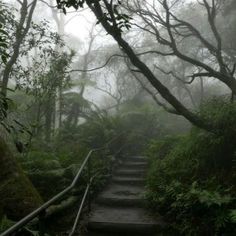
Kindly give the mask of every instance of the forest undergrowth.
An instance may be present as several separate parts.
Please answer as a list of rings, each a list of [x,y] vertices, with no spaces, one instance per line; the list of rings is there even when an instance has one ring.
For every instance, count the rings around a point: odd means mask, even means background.
[[[216,135],[193,127],[188,134],[179,136],[169,136],[156,140],[152,141],[146,151],[151,163],[147,181],[148,190],[146,196],[149,202],[149,206],[157,213],[162,215],[169,225],[170,232],[176,232],[180,235],[236,235],[236,190],[235,186],[236,180],[236,147],[235,143],[236,127],[236,104],[227,102],[220,99],[213,99],[202,106],[200,110],[201,115],[206,119],[210,119],[221,128],[221,133]]]

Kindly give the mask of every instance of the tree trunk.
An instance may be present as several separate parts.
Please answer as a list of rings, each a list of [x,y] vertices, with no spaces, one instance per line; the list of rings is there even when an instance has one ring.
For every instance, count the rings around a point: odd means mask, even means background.
[[[55,106],[54,102],[51,101],[54,99],[50,98],[47,102],[45,114],[45,139],[47,143],[50,143],[51,141],[52,130],[53,120],[53,112],[55,109],[54,104]]]
[[[204,99],[204,82],[202,77],[200,77],[200,103],[201,105]]]
[[[172,95],[168,88],[163,85],[155,76],[145,63],[141,61],[139,57],[135,53],[129,44],[124,40],[119,32],[112,26],[108,23],[104,17],[104,14],[100,5],[100,2],[96,2],[92,5],[88,0],[86,2],[104,28],[107,32],[107,33],[111,35],[122,49],[127,55],[134,66],[139,69],[139,70],[148,80],[152,85],[166,101],[174,107],[178,113],[182,115],[193,124],[198,127],[211,132],[215,132],[215,128],[210,124],[202,119],[198,115],[193,113],[184,106],[181,102],[177,100],[175,96]]]
[[[13,53],[10,58],[8,62],[7,61],[6,66],[3,72],[2,85],[1,93],[5,98],[7,95],[7,88],[11,72],[13,67],[17,60],[19,56],[20,50],[21,44],[22,46],[23,41],[29,30],[32,19],[33,13],[36,6],[37,0],[33,1],[30,7],[26,4],[29,3],[25,0],[24,0],[21,7],[20,14],[20,19],[16,31],[15,41],[13,45]],[[23,26],[26,25],[25,27]]]
[[[62,121],[62,87],[60,86],[56,88],[55,108],[55,115],[54,122],[55,124],[54,129],[55,131],[59,131],[61,127]],[[57,10],[52,8],[52,13],[53,19],[54,19],[57,26],[57,32],[61,38],[62,39],[64,39],[65,29],[65,17],[63,13],[59,13],[59,16]],[[56,44],[55,51],[60,52],[61,52],[61,48],[57,45]],[[51,5],[55,4],[53,3],[55,2],[51,0]]]

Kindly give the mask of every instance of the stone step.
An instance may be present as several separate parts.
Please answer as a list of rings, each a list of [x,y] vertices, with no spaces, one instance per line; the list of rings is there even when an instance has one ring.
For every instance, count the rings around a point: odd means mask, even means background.
[[[141,194],[145,191],[145,187],[143,186],[133,186],[127,185],[128,186],[123,185],[115,184],[110,183],[112,184],[108,185],[106,189],[104,189],[104,192],[108,192],[106,191],[112,192],[112,193],[117,195],[121,194],[134,195]]]
[[[115,176],[112,178],[112,182],[117,184],[126,185],[131,185],[140,186],[144,185],[145,182],[144,178],[136,177],[123,177]]]
[[[143,195],[144,193],[144,187],[142,186],[127,185],[123,184],[122,185],[116,184],[110,184],[103,192],[98,195],[97,199],[97,203],[104,205],[115,206],[119,206],[117,207],[124,206],[135,206],[133,205],[142,206],[144,205]]]
[[[90,217],[88,224],[88,229],[94,231],[98,232],[115,233],[131,233],[136,235],[136,233],[145,233],[145,235],[151,235],[148,233],[156,233],[163,228],[163,223],[159,220],[155,220],[147,214],[145,210],[141,208],[120,208],[106,207],[96,206],[93,211],[92,215]]]
[[[139,162],[147,162],[148,161],[147,157],[143,156],[127,156],[129,157],[125,157],[124,160],[124,161]]]
[[[141,198],[132,198],[134,199],[123,197],[124,198],[110,197],[109,198],[107,197],[102,196],[97,198],[96,203],[97,203],[104,206],[108,206],[125,207],[141,207],[145,205],[145,201]]]
[[[144,188],[139,186],[121,185],[114,184],[116,185],[111,185],[97,197],[96,201],[98,204],[110,206],[115,206],[119,207],[126,206],[143,206],[144,204],[143,193],[144,195]]]
[[[141,169],[140,170],[138,169],[133,169],[122,168],[118,169],[115,173],[116,176],[127,177],[141,177],[145,176],[146,171]]]
[[[142,156],[131,156],[124,158],[116,171],[115,171],[110,183],[104,191],[100,193],[96,199],[89,217],[87,227],[88,231],[84,236],[129,236],[133,235],[138,236],[153,236],[162,235],[161,232],[164,227],[164,225],[160,219],[149,215],[144,206],[144,200],[143,196],[144,192],[145,173],[148,166],[148,162],[146,158]]]
[[[126,161],[121,164],[121,168],[124,167],[127,169],[143,170],[144,170],[148,167],[148,163],[146,162],[134,162]]]
[[[79,234],[75,234],[75,236],[132,236],[133,234],[129,232],[130,233],[123,232],[119,233],[109,232],[111,233],[107,232],[108,233],[104,232],[93,232],[89,231],[91,232],[86,232],[81,234],[81,233]],[[158,235],[163,236],[163,234],[158,234],[154,232],[155,233],[150,233],[147,235],[146,232],[141,233],[137,232],[136,232],[134,236],[158,236],[160,236]]]

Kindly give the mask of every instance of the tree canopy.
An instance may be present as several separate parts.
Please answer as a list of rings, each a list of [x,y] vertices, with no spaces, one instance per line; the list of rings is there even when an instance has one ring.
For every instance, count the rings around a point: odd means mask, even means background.
[[[128,25],[127,29],[133,24],[131,18],[126,16],[128,11],[132,13],[132,17],[136,17],[142,21],[141,25],[136,25],[139,29],[155,38],[158,45],[162,45],[164,51],[160,49],[144,53],[147,54],[155,54],[166,57],[170,56],[174,56],[192,65],[193,71],[189,83],[191,83],[197,78],[201,77],[210,78],[214,78],[227,85],[234,95],[236,91],[235,67],[233,62],[229,60],[227,55],[223,51],[222,39],[219,32],[216,21],[222,7],[222,1],[213,1],[209,3],[205,0],[197,3],[193,3],[193,9],[202,8],[205,13],[205,21],[209,26],[211,33],[211,38],[206,38],[200,30],[191,22],[186,19],[186,16],[180,16],[176,13],[183,1],[174,2],[165,0],[160,1],[156,4],[137,0],[131,3],[127,1],[57,1],[59,7],[66,13],[66,9],[72,6],[76,9],[83,7],[86,3],[96,17],[98,21],[104,28],[115,40],[137,70],[146,77],[146,78],[159,93],[177,112],[182,115],[192,123],[197,126],[213,132],[219,128],[213,126],[211,120],[205,120],[196,113],[193,112],[181,103],[161,81],[158,76],[154,73],[151,67],[146,64],[128,41],[124,37],[123,27]],[[206,59],[199,57],[195,57],[181,49],[181,43],[190,38],[201,48],[199,53],[205,52]],[[210,63],[214,60],[214,64]]]

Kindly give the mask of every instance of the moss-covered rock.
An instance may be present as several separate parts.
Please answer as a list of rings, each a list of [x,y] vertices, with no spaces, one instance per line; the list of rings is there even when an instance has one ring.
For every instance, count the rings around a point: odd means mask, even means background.
[[[9,219],[16,220],[20,219],[42,204],[42,200],[40,196],[32,184],[29,180],[25,175],[16,160],[13,156],[6,144],[1,138],[0,140],[0,196],[3,212]]]
[[[29,178],[37,189],[44,200],[47,200],[70,185],[77,172],[80,167],[80,165],[73,164],[66,168],[65,168],[46,170],[42,170],[44,169],[38,170],[32,169],[26,170],[26,173]]]
[[[22,161],[21,159],[21,165],[23,169],[27,171],[29,170],[33,171],[40,170],[46,171],[51,170],[56,170],[62,168],[61,164],[56,160],[40,160],[35,158],[34,160],[26,161]]]
[[[30,179],[41,195],[44,200],[46,201],[62,190],[70,184],[71,180],[64,178],[64,174],[65,170],[63,169],[60,169],[56,170],[46,171],[38,170],[36,171],[26,172]]]

